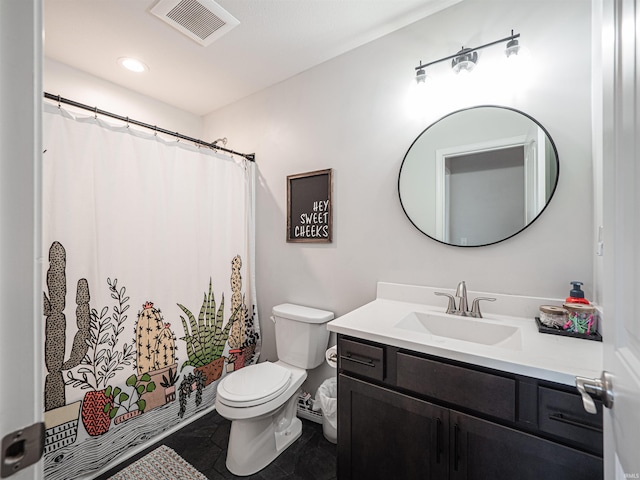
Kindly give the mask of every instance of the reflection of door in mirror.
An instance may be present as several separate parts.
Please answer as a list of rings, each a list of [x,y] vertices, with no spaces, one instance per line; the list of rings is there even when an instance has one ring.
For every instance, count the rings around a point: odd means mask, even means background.
[[[527,135],[498,139],[473,145],[457,146],[436,151],[436,234],[446,242],[462,246],[486,243],[498,235],[507,237],[522,229],[544,208],[546,197],[544,162],[545,149],[536,149],[536,140]]]
[[[546,158],[547,153],[546,144],[546,135],[540,128],[534,127],[527,132],[527,138],[524,146],[525,164],[525,183],[524,188],[526,203],[525,219],[527,224],[533,221],[536,217],[544,208],[548,200],[547,192],[548,188],[548,183],[547,178],[549,174]]]
[[[524,145],[494,150],[488,150],[444,157],[444,166],[445,172],[443,205],[444,233],[445,241],[462,246],[489,243],[498,235],[506,237],[522,229],[525,225],[525,199],[522,193],[525,179]]]

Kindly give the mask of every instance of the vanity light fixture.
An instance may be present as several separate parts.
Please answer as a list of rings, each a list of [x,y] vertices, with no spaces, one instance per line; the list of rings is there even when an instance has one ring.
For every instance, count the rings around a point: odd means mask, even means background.
[[[507,57],[518,54],[520,47],[518,39],[520,36],[519,32],[515,35],[513,29],[510,36],[473,48],[463,48],[454,54],[425,64],[421,63],[415,68],[416,74],[416,80],[419,85],[426,82],[427,77],[425,69],[428,67],[441,62],[451,60],[451,66],[455,73],[468,72],[472,71],[478,61],[478,50],[501,43],[507,42],[505,53]]]

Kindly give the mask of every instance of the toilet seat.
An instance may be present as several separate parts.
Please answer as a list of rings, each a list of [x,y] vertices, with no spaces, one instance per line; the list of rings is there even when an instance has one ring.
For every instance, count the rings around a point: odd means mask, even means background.
[[[251,407],[265,403],[281,395],[291,383],[292,371],[279,365],[269,362],[264,362],[258,364],[245,367],[224,377],[217,388],[218,398],[221,403],[233,407]]]

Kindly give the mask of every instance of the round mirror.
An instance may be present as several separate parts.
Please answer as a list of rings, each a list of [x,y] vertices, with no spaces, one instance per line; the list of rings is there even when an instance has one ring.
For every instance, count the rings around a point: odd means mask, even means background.
[[[422,132],[411,145],[405,156],[400,169],[398,187],[401,204],[409,220],[422,232],[433,239],[449,245],[474,247],[497,243],[515,235],[532,223],[544,210],[556,189],[559,171],[558,155],[555,145],[545,128],[529,115],[511,108],[495,106],[479,106],[454,112],[438,120]]]

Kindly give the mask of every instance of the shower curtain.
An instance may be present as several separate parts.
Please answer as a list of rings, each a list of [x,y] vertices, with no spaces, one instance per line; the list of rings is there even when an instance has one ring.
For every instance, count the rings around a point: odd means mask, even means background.
[[[258,360],[260,338],[254,287],[254,164],[242,158],[234,158],[176,141],[172,142],[128,127],[112,125],[98,118],[75,116],[59,107],[45,103],[43,138],[43,289],[45,441],[45,478],[50,479],[86,478],[154,440],[160,433],[180,427],[186,419],[213,409],[217,384],[223,375]]]

